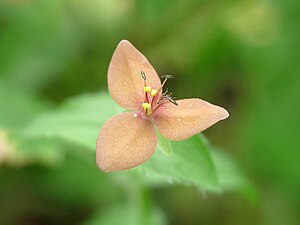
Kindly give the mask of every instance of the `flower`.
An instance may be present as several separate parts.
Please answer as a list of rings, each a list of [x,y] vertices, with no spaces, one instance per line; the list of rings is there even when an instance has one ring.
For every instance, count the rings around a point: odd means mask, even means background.
[[[117,47],[112,57],[108,71],[108,86],[110,94],[114,101],[125,109],[132,111],[119,114],[114,116],[107,121],[100,130],[97,142],[96,160],[99,168],[103,171],[107,172],[130,169],[141,164],[150,158],[154,152],[156,148],[158,140],[155,131],[155,126],[164,137],[174,141],[178,141],[186,139],[204,130],[219,121],[228,117],[229,115],[225,109],[202,100],[195,98],[174,101],[170,94],[162,92],[163,87],[170,75],[163,76],[164,80],[162,84],[156,72],[144,55],[137,50],[128,40],[122,40]]]

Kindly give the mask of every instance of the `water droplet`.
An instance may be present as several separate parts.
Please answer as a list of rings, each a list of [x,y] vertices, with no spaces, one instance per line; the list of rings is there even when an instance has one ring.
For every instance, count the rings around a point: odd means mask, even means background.
[[[189,107],[192,107],[192,104],[189,104]]]
[[[136,119],[137,115],[135,112],[133,115]]]
[[[177,119],[177,121],[181,121],[181,119]]]

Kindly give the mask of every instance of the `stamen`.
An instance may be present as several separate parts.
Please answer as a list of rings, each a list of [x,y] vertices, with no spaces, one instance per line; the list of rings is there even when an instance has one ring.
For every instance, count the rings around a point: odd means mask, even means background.
[[[151,106],[149,103],[142,103],[142,106],[144,109],[145,110],[152,107]]]
[[[146,74],[142,71],[141,70],[141,75],[144,80],[145,82],[146,80]]]
[[[177,106],[178,106],[178,104],[175,100],[171,98],[167,98],[170,102]]]
[[[168,79],[169,78],[165,78],[165,79],[162,84],[158,90],[159,91],[161,91],[164,85]]]
[[[146,82],[147,78],[145,73],[141,70],[141,75],[144,81],[144,85],[145,99],[143,104],[142,102],[142,106],[144,110],[144,113],[148,116],[150,116],[158,110],[165,103],[170,102],[175,105],[179,104],[171,97],[172,93],[168,93],[168,89],[163,93],[159,94],[162,90],[165,84],[168,79],[175,78],[171,75],[164,75],[160,77],[164,79],[164,80],[161,85],[157,90],[152,88],[151,86],[147,86]]]
[[[159,87],[158,92],[160,92],[164,86],[167,80],[171,78],[174,78],[174,76],[170,75],[162,75],[161,78],[165,78],[165,79],[162,84],[160,88]]]
[[[161,78],[164,78],[171,79],[175,77],[172,75],[162,75]]]
[[[163,93],[162,98],[161,96],[160,101],[164,101],[162,100],[168,101],[172,103],[177,106],[178,106],[178,103],[174,100],[175,98],[170,95],[172,95],[172,91],[171,93],[164,92],[166,93]]]
[[[161,95],[165,95],[169,92],[168,88],[166,88],[167,90]]]
[[[153,89],[150,94],[152,95],[150,96],[155,96],[156,95],[158,91],[154,89]]]
[[[152,113],[152,109],[150,104],[148,103],[142,103],[142,106],[146,115],[150,116]]]
[[[146,78],[147,80],[146,74],[142,71],[141,70],[141,75],[144,81],[144,86],[146,87],[147,86],[146,83]]]
[[[145,86],[144,89],[144,91],[149,93],[150,91],[151,93],[152,87],[150,86]]]

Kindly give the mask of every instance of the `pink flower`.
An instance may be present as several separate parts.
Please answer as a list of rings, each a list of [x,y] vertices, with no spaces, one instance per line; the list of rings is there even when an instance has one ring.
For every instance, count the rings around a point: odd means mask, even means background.
[[[132,111],[122,113],[111,118],[104,124],[100,131],[97,142],[96,160],[99,168],[103,171],[109,172],[113,171],[124,170],[140,165],[151,157],[156,148],[158,140],[155,131],[155,126],[163,136],[174,141],[178,141],[186,139],[204,130],[217,122],[226,118],[229,116],[228,112],[222,108],[197,98],[186,99],[175,102],[167,92],[163,93],[162,88],[169,77],[167,74],[162,84],[156,72],[144,55],[137,50],[130,42],[123,40],[118,45],[113,55],[108,71],[108,86],[110,94],[116,103],[128,110]]]

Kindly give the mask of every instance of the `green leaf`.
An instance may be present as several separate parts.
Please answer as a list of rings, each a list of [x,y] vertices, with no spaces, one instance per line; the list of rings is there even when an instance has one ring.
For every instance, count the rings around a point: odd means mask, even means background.
[[[26,130],[26,136],[38,137],[42,136],[51,138],[56,137],[82,146],[93,151],[95,150],[95,143],[102,124],[112,116],[121,111],[120,107],[115,103],[113,102],[108,94],[103,93],[101,94],[88,94],[71,99],[61,106],[58,110],[45,114],[32,123]]]
[[[208,147],[201,136],[197,135],[181,142],[173,142],[174,152],[171,157],[166,156],[162,151],[156,151],[150,160],[140,166],[136,169],[151,176],[158,177],[167,181],[171,184],[175,182],[176,183],[182,183],[188,185],[194,185],[200,188],[211,191],[219,191],[217,175],[213,161],[211,157],[210,152]]]
[[[18,166],[26,165],[30,164],[37,163],[44,165],[53,167],[61,164],[64,160],[65,153],[61,149],[66,149],[66,144],[58,139],[48,138],[38,137],[40,138],[27,139],[22,137],[18,135],[14,135],[12,139],[12,143],[14,144],[14,153],[7,161],[8,164]]]
[[[0,83],[0,108],[1,106],[0,115],[0,128],[11,130],[23,129],[26,124],[47,108],[47,104],[46,104],[33,96],[15,89],[14,88],[10,88],[3,83]]]
[[[156,131],[156,134],[158,138],[158,148],[163,151],[166,155],[170,156],[173,152],[172,142],[171,141],[160,134],[159,131]]]
[[[123,171],[118,173],[137,173],[137,176],[142,178],[145,183],[165,184],[180,183],[190,185],[194,185],[199,188],[210,191],[220,191],[219,178],[221,181],[221,187],[228,189],[235,189],[239,183],[237,176],[235,167],[233,167],[231,161],[226,158],[217,156],[211,157],[211,149],[203,135],[195,135],[194,137],[180,142],[171,142],[159,136],[159,148],[164,151],[156,151],[150,160],[138,167],[126,172]],[[69,143],[79,145],[95,152],[95,145],[98,133],[103,123],[112,116],[123,110],[113,101],[109,95],[105,93],[100,94],[89,94],[73,98],[65,102],[60,108],[40,117],[29,126],[26,130],[26,138],[48,137],[60,139]],[[215,160],[218,164],[218,174],[214,164]],[[168,156],[166,153],[170,154],[173,148],[173,154]]]

